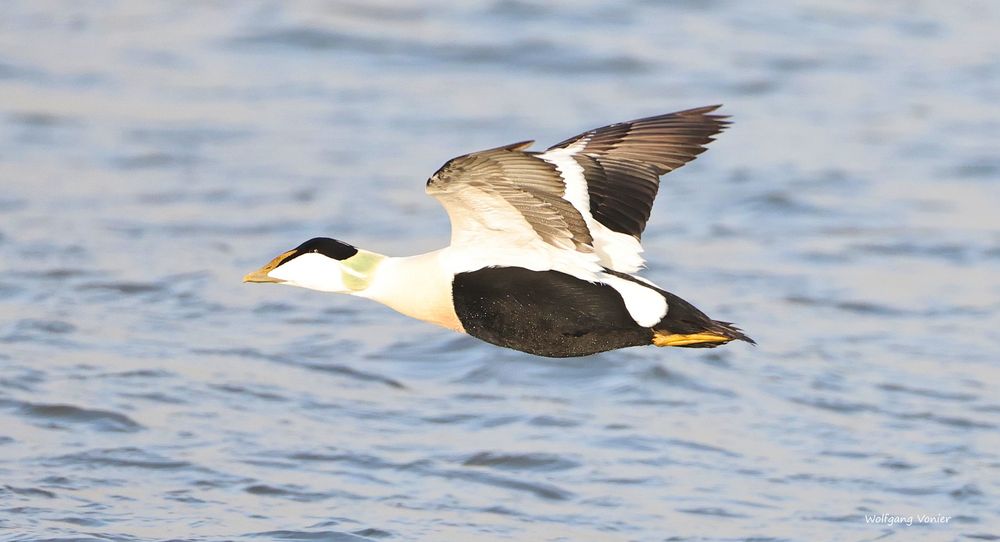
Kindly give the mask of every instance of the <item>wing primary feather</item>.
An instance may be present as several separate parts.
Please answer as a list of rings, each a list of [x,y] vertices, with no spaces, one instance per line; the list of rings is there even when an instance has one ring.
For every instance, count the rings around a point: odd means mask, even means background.
[[[659,184],[659,177],[684,165],[706,150],[705,146],[714,140],[713,136],[725,129],[730,123],[724,115],[712,114],[721,106],[712,105],[610,125],[585,132],[556,144],[549,149],[576,149],[572,156],[583,170],[589,196],[591,217],[612,231],[640,238],[650,215]],[[608,197],[613,194],[628,194],[628,197]]]

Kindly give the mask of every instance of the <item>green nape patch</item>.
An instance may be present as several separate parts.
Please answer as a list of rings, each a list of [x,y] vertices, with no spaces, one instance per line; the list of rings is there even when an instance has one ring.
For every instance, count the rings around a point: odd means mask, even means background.
[[[342,261],[342,280],[345,286],[352,291],[358,291],[363,290],[368,287],[375,270],[385,257],[385,256],[368,251],[360,250],[357,254]]]

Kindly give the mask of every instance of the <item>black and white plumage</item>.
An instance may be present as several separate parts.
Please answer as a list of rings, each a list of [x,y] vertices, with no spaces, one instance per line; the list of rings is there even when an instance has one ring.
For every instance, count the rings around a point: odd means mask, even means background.
[[[610,125],[579,134],[538,153],[527,150],[533,142],[526,141],[464,155],[446,162],[427,182],[426,191],[442,203],[452,222],[451,245],[435,252],[403,258],[387,257],[326,238],[310,240],[244,278],[250,282],[278,282],[325,291],[341,292],[374,299],[410,316],[442,325],[497,345],[551,357],[577,356],[636,345],[714,347],[735,339],[754,342],[733,325],[710,319],[688,302],[633,274],[643,267],[640,240],[658,190],[660,177],[694,159],[729,122],[713,112],[720,106],[710,106]]]

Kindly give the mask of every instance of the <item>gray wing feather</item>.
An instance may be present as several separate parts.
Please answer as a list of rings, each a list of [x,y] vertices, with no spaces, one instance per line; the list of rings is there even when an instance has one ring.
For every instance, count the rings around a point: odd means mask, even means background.
[[[515,208],[542,240],[556,247],[585,252],[591,252],[593,240],[584,218],[572,204],[564,199],[565,184],[557,169],[552,164],[523,151],[532,142],[522,142],[454,158],[441,167],[427,182],[427,192],[448,205],[447,194],[455,194],[466,188],[475,188],[491,195],[499,197]],[[484,224],[488,229],[501,230],[510,224]],[[489,215],[482,215],[477,218],[482,222],[491,220]]]

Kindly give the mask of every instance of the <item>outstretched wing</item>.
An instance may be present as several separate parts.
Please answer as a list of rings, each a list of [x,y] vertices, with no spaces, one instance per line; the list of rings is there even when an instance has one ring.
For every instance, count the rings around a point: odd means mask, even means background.
[[[528,141],[457,157],[447,162],[427,181],[427,192],[440,200],[448,212],[452,221],[452,245],[463,245],[487,233],[494,243],[526,243],[536,238],[556,248],[586,252],[591,250],[592,240],[585,221],[577,209],[564,198],[565,184],[556,166],[522,150],[534,142]]]
[[[639,240],[647,222],[659,187],[659,177],[684,165],[706,150],[706,145],[729,124],[726,116],[711,114],[721,106],[714,105],[614,124],[583,133],[555,145],[538,157],[557,165],[567,188],[567,197],[586,219],[595,242],[594,246],[606,268],[628,273],[635,272],[643,265]]]
[[[658,188],[659,176],[683,165],[705,150],[705,146],[727,123],[722,116],[709,114],[719,106],[712,106],[611,125],[583,133],[556,145],[541,154],[524,151],[533,143],[528,141],[457,157],[444,164],[427,182],[427,192],[441,201],[452,222],[452,247],[462,247],[483,256],[487,252],[512,254],[519,251],[526,258],[535,258],[536,265],[521,264],[532,269],[557,261],[565,267],[577,267],[584,274],[604,268],[627,273],[637,271],[643,263],[639,238],[648,218]]]

